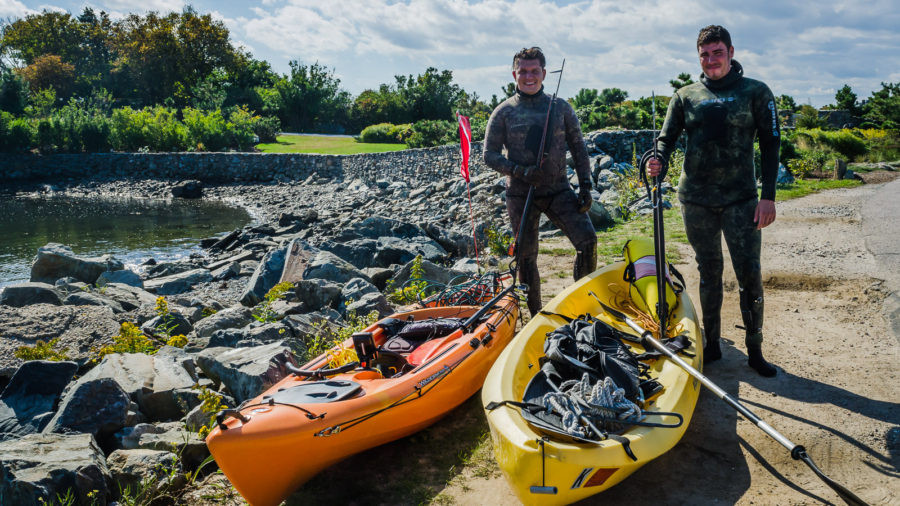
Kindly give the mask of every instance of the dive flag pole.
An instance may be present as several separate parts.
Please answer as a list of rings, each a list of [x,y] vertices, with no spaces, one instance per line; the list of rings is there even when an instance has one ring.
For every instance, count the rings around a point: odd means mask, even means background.
[[[469,161],[471,153],[471,130],[469,118],[462,115],[457,111],[457,117],[459,126],[459,130],[461,151],[461,163],[460,172],[466,183],[468,202],[472,226],[474,248],[479,275],[481,274],[480,258],[478,253],[477,238],[474,215],[470,190],[470,184]]]

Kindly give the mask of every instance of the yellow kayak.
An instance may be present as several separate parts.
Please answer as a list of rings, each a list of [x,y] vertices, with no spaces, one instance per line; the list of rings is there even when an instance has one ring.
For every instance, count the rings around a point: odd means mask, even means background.
[[[488,374],[482,392],[496,460],[517,496],[524,504],[568,504],[598,493],[620,482],[643,465],[668,451],[680,440],[688,426],[697,401],[701,385],[680,367],[664,357],[641,361],[649,366],[648,375],[662,386],[662,390],[642,401],[641,409],[649,421],[655,413],[673,413],[682,420],[676,427],[630,426],[602,441],[592,442],[565,437],[542,428],[531,418],[526,420],[524,407],[508,404],[496,405],[505,401],[521,402],[546,361],[544,343],[546,335],[567,323],[561,315],[573,318],[587,313],[628,335],[637,335],[623,323],[605,314],[598,300],[620,311],[635,313],[622,302],[628,297],[629,284],[622,279],[627,264],[620,262],[600,269],[567,288],[544,307],[545,313],[533,318],[503,351]],[[687,346],[679,356],[698,370],[702,369],[702,343],[698,318],[689,297],[682,292],[669,321],[668,336],[683,335]],[[636,355],[646,352],[638,343],[625,341]]]

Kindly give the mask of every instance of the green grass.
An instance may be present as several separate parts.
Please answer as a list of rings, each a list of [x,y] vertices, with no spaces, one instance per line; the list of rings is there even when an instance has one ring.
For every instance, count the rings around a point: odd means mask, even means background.
[[[864,184],[860,181],[856,180],[807,179],[804,180],[796,180],[792,185],[780,185],[776,191],[776,201],[782,201],[801,197],[824,190],[854,187]]]
[[[619,223],[608,229],[597,233],[598,241],[598,265],[605,265],[622,260],[622,250],[627,240],[638,237],[653,238],[653,226],[652,215],[648,214],[623,223]],[[677,242],[688,244],[681,215],[680,210],[676,209],[669,209],[664,212],[664,225],[666,244]],[[674,248],[666,248],[666,255],[669,263],[677,263],[681,262],[681,257]]]
[[[306,153],[329,154],[354,154],[393,151],[403,150],[407,147],[403,144],[361,143],[350,137],[342,137],[306,135],[282,135],[277,137],[275,143],[262,143],[255,146],[259,151],[267,153]]]

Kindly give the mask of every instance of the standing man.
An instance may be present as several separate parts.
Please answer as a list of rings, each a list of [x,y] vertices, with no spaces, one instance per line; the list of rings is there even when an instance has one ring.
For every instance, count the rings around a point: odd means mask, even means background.
[[[733,59],[734,51],[728,31],[720,25],[710,25],[700,31],[696,45],[702,70],[700,81],[677,90],[670,103],[657,146],[661,159],[651,158],[647,165],[647,173],[652,177],[665,175],[665,164],[683,130],[687,132],[687,143],[683,170],[678,193],[688,240],[694,249],[700,275],[700,297],[705,335],[704,363],[720,359],[720,313],[723,297],[723,258],[720,239],[724,235],[739,286],[741,311],[746,333],[745,340],[750,366],[762,376],[775,376],[778,370],[763,358],[761,347],[763,340],[763,292],[760,261],[761,229],[775,221],[775,186],[779,160],[780,136],[773,94],[763,82],[744,77],[741,65]],[[761,154],[761,195],[758,200],[752,144],[757,137]]]
[[[594,271],[596,267],[596,233],[587,213],[592,203],[589,161],[578,120],[572,107],[564,100],[557,98],[552,105],[543,154],[539,152],[551,97],[544,93],[543,82],[547,74],[545,57],[539,47],[520,50],[513,58],[512,75],[517,86],[515,94],[502,103],[492,112],[486,128],[483,156],[486,165],[507,176],[506,204],[513,231],[518,232],[529,188],[534,188],[532,205],[519,238],[518,255],[520,280],[528,286],[527,303],[532,317],[541,310],[540,279],[537,266],[539,221],[542,212],[563,231],[576,249],[574,276],[576,280]],[[579,182],[579,194],[573,192],[566,175],[566,148],[572,153]]]

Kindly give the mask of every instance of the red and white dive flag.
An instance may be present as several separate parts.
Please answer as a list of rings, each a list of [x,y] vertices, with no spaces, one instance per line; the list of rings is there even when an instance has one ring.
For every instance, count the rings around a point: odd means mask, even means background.
[[[471,130],[468,117],[464,116],[458,114],[459,132],[460,137],[462,161],[461,166],[461,174],[467,183],[470,181],[469,171],[468,167],[471,149]]]

